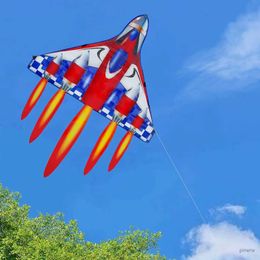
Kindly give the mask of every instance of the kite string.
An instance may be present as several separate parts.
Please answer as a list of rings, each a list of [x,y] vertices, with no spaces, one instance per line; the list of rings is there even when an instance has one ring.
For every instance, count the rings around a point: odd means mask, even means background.
[[[199,207],[197,202],[195,200],[190,190],[186,184],[183,177],[173,160],[172,156],[171,156],[163,142],[158,133],[158,131],[155,131],[155,133],[157,136],[159,141],[167,156],[173,168],[177,174],[177,175],[184,187],[194,206],[200,217],[202,221],[202,222],[206,223],[206,220],[203,215]]]

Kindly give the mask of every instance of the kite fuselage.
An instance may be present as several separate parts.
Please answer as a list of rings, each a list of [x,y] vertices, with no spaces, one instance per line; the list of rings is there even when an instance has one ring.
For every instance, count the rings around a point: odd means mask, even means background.
[[[34,128],[30,138],[30,142],[34,141],[43,131],[51,120],[63,101],[66,94],[72,95],[85,104],[82,108],[76,115],[63,133],[47,163],[44,173],[45,177],[49,176],[57,167],[65,157],[75,143],[86,124],[91,114],[92,110],[94,110],[111,121],[104,130],[97,141],[91,153],[84,170],[85,175],[93,168],[108,146],[112,139],[118,126],[122,127],[128,131],[126,135],[120,143],[110,164],[109,170],[113,169],[122,157],[134,135],[147,143],[151,139],[153,132],[152,121],[144,77],[140,61],[140,52],[148,30],[148,19],[147,15],[142,15],[133,19],[124,29],[119,35],[109,40],[91,44],[87,44],[71,48],[45,54],[34,56],[28,68],[38,75],[42,77],[36,86],[26,104],[21,117],[23,119],[28,115],[39,99],[47,83],[50,82],[59,88],[59,89],[48,102],[38,120]]]

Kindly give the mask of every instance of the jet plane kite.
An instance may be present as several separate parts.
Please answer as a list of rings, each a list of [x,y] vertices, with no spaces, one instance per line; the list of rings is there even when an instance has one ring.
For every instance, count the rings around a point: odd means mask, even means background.
[[[67,93],[83,103],[83,107],[73,119],[62,135],[49,159],[44,172],[45,177],[49,176],[56,168],[64,158],[78,138],[87,122],[92,111],[94,110],[111,121],[101,134],[95,145],[85,166],[84,173],[87,174],[95,165],[108,146],[112,139],[118,125],[127,131],[114,153],[108,168],[109,171],[115,167],[125,152],[133,136],[135,136],[145,142],[149,142],[154,134],[154,130],[152,120],[144,77],[140,61],[140,52],[148,31],[148,17],[144,15],[137,17],[131,21],[119,35],[108,40],[92,44],[88,44],[45,54],[37,56],[34,56],[28,67],[33,72],[42,78],[33,91],[26,104],[22,113],[21,119],[24,119],[31,111],[39,99],[49,81],[59,89],[50,100],[37,121],[30,137],[30,143],[34,141],[42,132],[53,117],[60,106]]]

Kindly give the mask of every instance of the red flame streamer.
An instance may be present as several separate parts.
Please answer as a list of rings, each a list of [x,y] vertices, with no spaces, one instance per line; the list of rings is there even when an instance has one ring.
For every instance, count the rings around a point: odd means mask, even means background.
[[[93,150],[92,151],[90,156],[85,167],[84,172],[85,175],[89,173],[90,171],[95,165],[106,149],[111,141],[115,133],[117,127],[117,123],[113,121],[111,121],[104,130],[100,136]]]
[[[44,78],[42,78],[38,83],[31,94],[24,108],[21,116],[21,120],[25,119],[27,117],[34,107],[42,94],[46,86],[48,81]]]
[[[56,112],[60,106],[63,100],[66,93],[63,89],[59,89],[55,94],[50,100],[44,109],[35,126],[30,137],[29,141],[30,143],[34,141],[42,132],[48,124],[53,117]]]
[[[58,166],[70,150],[78,138],[80,134],[84,128],[89,118],[92,111],[92,108],[86,105],[78,112],[78,113],[71,122],[66,129],[59,140],[54,150],[49,159],[44,172],[44,176],[46,177],[50,175]]]
[[[132,139],[133,135],[133,133],[131,132],[127,132],[125,136],[123,137],[118,146],[111,160],[109,165],[108,170],[109,171],[113,170],[118,163],[121,159],[126,151]]]

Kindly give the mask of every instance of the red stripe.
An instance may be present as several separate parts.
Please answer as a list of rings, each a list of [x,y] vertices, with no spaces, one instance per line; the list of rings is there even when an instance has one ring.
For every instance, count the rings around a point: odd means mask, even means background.
[[[78,84],[83,75],[85,71],[86,70],[75,63],[72,63],[64,75],[64,79],[65,78],[69,81],[75,84]]]
[[[133,121],[131,124],[136,128],[139,129],[142,125],[144,123],[144,119],[139,116],[137,116]]]
[[[57,64],[53,61],[51,61],[46,70],[46,72],[47,72],[52,75],[55,75],[59,68],[59,65]]]
[[[124,95],[120,100],[116,107],[115,108],[118,112],[126,116],[129,114],[136,102],[128,97],[129,96]]]

